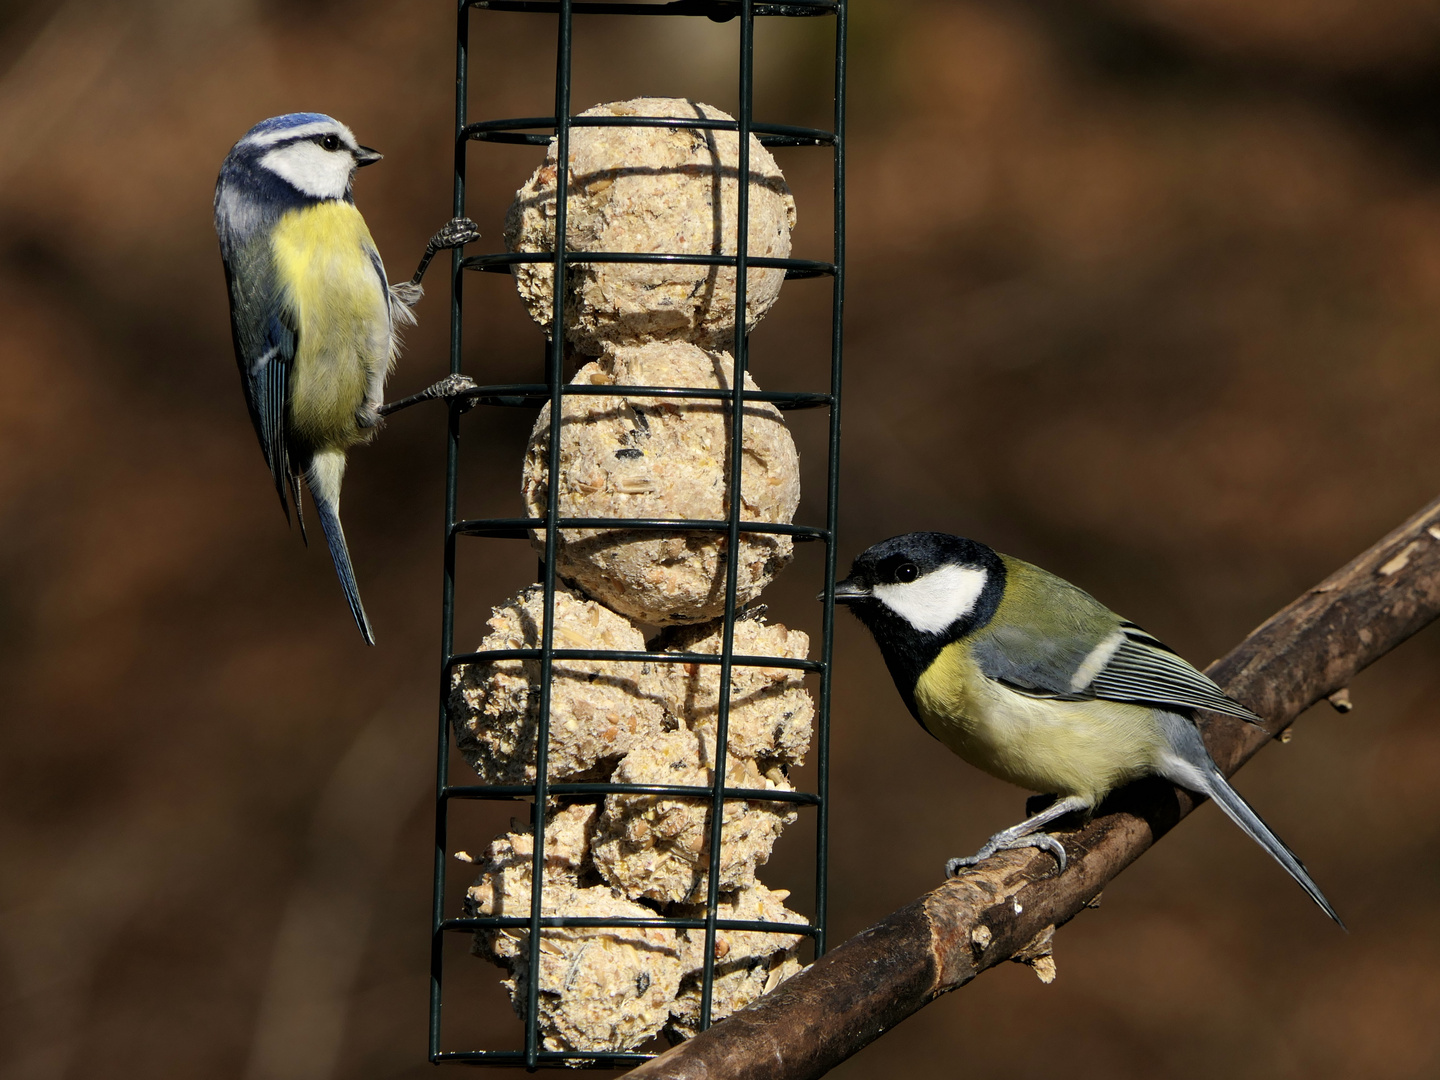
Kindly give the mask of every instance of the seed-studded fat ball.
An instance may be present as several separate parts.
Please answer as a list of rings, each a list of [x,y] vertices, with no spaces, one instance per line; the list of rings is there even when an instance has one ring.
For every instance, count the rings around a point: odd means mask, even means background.
[[[568,250],[713,255],[736,254],[739,133],[692,128],[576,127],[571,130],[567,236]],[[704,265],[596,263],[571,264],[565,305],[567,338],[584,353],[598,354],[604,345],[679,338],[719,346],[733,341],[735,318],[735,269]],[[796,211],[794,200],[773,157],[752,135],[749,140],[748,254],[753,257],[788,258]],[[517,193],[504,225],[506,245],[513,252],[553,252],[555,239],[557,145],[552,139],[544,164]],[[725,112],[693,101],[671,98],[639,98],[592,107],[580,116],[646,116],[732,120]],[[552,326],[552,265],[541,262],[515,265],[516,286],[532,317],[550,334]],[[746,327],[752,328],[776,302],[784,277],[784,270],[751,268],[747,274]]]
[[[730,417],[722,401],[574,395],[564,398],[560,456],[559,514],[568,517],[617,517],[724,520],[729,512]],[[659,626],[719,618],[724,608],[726,538],[720,533],[562,529],[557,554],[559,572],[590,596],[624,615]],[[779,411],[766,402],[745,404],[742,476],[742,521],[790,523],[800,500],[798,451]],[[574,384],[729,388],[733,358],[683,342],[665,342],[612,348],[579,370]],[[757,595],[792,557],[792,541],[787,535],[741,533],[736,602],[743,603]],[[547,404],[533,428],[524,466],[522,492],[528,514],[542,517],[546,508],[550,421]],[[538,549],[543,545],[543,531],[531,534]],[[747,374],[746,389],[756,388]]]
[[[662,730],[665,714],[652,685],[652,668],[636,663],[559,660],[553,662],[548,765],[551,780],[604,776],[613,763],[635,746],[645,744]],[[495,784],[533,782],[540,699],[540,660],[492,660],[459,667],[453,677],[450,710],[459,748],[484,782]],[[556,587],[554,641],[556,648],[644,651],[644,636],[626,620],[603,606]],[[543,588],[535,584],[494,610],[479,651],[540,647],[544,602]]]
[[[756,759],[762,773],[777,765],[800,765],[810,744],[814,707],[801,670],[782,668],[766,668],[734,665],[731,672],[731,689],[727,735],[728,752],[736,756]],[[676,664],[657,666],[654,686],[666,711],[705,739],[707,758],[714,760],[721,672],[718,665]],[[733,655],[769,656],[804,659],[808,654],[809,635],[757,617],[743,617],[734,624]],[[721,653],[723,624],[719,621],[699,625],[667,628],[650,646],[652,650],[717,655]]]
[[[746,1007],[801,970],[798,952],[804,937],[795,934],[717,929],[714,946],[715,958],[711,1013],[712,1023]],[[682,959],[685,970],[666,1033],[673,1043],[693,1037],[699,1030],[705,935],[703,930],[682,931]],[[719,896],[717,919],[803,924],[808,920],[783,906],[788,890],[771,890],[757,882],[752,888]],[[674,917],[703,919],[706,915],[704,904],[676,906],[671,913]]]
[[[674,930],[619,927],[611,928],[551,928],[541,931],[538,1023],[546,1050],[607,1052],[633,1049],[658,1033],[667,1020],[682,976],[682,943]],[[585,833],[596,807],[574,806],[550,815],[546,831],[546,863],[542,910],[545,915],[636,919],[656,917],[654,910],[621,897],[606,885],[581,885]],[[469,890],[466,906],[470,915],[530,915],[531,901],[532,832],[512,821],[512,832],[493,842],[478,883]],[[477,934],[475,952],[507,968],[511,977],[504,981],[517,1014],[523,1015],[529,987],[528,928],[507,929]]]
[[[703,898],[708,886],[710,803],[705,797],[609,795],[592,837],[592,853],[596,867],[605,879],[628,896],[663,901],[693,901]],[[789,802],[726,800],[723,809],[719,888],[727,892],[754,885],[756,865],[766,862],[781,831],[797,817]],[[612,777],[617,784],[662,784],[707,787],[713,783],[713,766],[702,760],[701,737],[686,730],[663,735],[631,751],[620,763]],[[777,770],[770,776],[762,774],[753,761],[730,756],[725,779],[729,787],[785,791],[794,790]]]
[[[477,882],[467,891],[466,905],[469,915],[529,915],[534,847],[533,828],[512,818],[509,832],[496,838],[490,845]],[[578,804],[549,810],[546,816],[543,902],[549,905],[552,892],[562,897],[577,886],[583,873],[594,871],[589,859],[589,840],[599,809],[597,804]],[[505,929],[476,932],[474,954],[504,962],[516,955],[517,930]]]

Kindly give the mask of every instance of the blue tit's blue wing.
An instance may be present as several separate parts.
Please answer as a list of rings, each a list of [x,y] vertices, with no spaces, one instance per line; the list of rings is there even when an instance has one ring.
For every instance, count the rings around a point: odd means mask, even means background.
[[[290,460],[287,425],[290,375],[298,346],[297,321],[287,306],[266,244],[253,242],[243,246],[228,243],[225,231],[220,232],[231,305],[232,334],[246,404],[282,504],[288,514],[286,491],[293,487],[295,474]]]
[[[366,255],[376,275],[381,294],[385,301],[388,321],[393,318],[390,314],[391,302],[391,294],[387,276],[379,252],[372,244],[366,243],[364,247]]]

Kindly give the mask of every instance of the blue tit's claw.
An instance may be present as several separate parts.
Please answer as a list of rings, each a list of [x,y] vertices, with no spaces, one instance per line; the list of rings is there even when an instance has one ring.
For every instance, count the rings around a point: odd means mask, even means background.
[[[440,250],[460,247],[480,238],[481,234],[477,225],[467,218],[460,217],[452,219],[433,236],[427,244],[425,252],[409,284],[418,289],[432,259]]]
[[[442,399],[448,402],[464,393],[477,387],[477,382],[468,376],[456,373],[443,378],[421,392],[381,406],[378,411],[380,416],[387,416],[421,402],[436,399]],[[458,407],[460,412],[467,412],[478,403],[476,399],[470,398],[461,402]]]
[[[437,248],[450,248],[462,246],[481,238],[481,233],[477,224],[468,218],[456,217],[449,222],[436,234],[435,239]]]

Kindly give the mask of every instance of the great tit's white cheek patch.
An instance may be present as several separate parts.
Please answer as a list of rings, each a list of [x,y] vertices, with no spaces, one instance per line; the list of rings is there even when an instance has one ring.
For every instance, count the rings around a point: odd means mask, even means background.
[[[909,583],[878,584],[871,591],[876,598],[916,629],[923,632],[940,633],[973,611],[987,583],[988,572],[983,569],[951,565],[939,568]]]
[[[316,143],[307,140],[286,145],[265,154],[260,160],[261,165],[283,178],[299,190],[316,198],[331,199],[343,197],[355,166],[353,156],[344,150],[327,151]]]

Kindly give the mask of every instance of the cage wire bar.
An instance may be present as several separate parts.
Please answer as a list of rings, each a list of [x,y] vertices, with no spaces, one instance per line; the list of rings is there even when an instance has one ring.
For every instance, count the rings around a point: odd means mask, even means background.
[[[500,253],[466,257],[452,250],[450,373],[462,373],[464,272],[508,272],[519,262],[550,262],[554,268],[553,319],[545,355],[545,383],[473,386],[450,400],[448,426],[439,739],[438,743],[429,1040],[430,1061],[536,1068],[562,1066],[615,1067],[648,1061],[647,1053],[542,1050],[538,1030],[539,946],[545,928],[661,928],[705,932],[699,1027],[711,1024],[716,930],[761,931],[810,937],[817,957],[825,950],[828,813],[829,718],[836,548],[844,272],[844,160],[846,0],[676,0],[670,3],[615,3],[578,0],[460,0],[457,27],[454,216],[465,216],[467,150],[473,141],[543,146],[555,138],[558,163],[569,164],[570,131],[575,127],[628,126],[736,131],[739,157],[737,181],[749,177],[750,134],[766,147],[830,147],[834,156],[832,261],[748,256],[749,180],[738,182],[736,253],[728,256],[566,251],[568,167],[557,168],[554,253]],[[729,390],[677,387],[567,386],[563,376],[566,266],[583,262],[670,263],[736,268],[734,363]],[[731,425],[727,485],[732,495],[725,520],[561,518],[557,509],[562,400],[567,395],[606,395],[721,401]],[[555,648],[556,546],[561,528],[723,533],[727,543],[722,648],[717,654]],[[549,783],[548,752],[553,664],[565,660],[719,665],[720,675],[713,782],[709,787],[605,782]],[[708,886],[704,919],[543,916],[545,806],[552,796],[604,796],[614,793],[704,799],[710,804]],[[573,116],[571,98],[572,32],[575,15],[702,17],[718,22],[740,19],[737,119]],[[816,812],[814,923],[785,923],[717,918],[724,803],[740,800],[790,803]],[[815,792],[734,788],[726,785],[731,670],[736,666],[784,668],[814,673],[819,679],[815,740],[817,776]],[[451,784],[449,692],[456,667],[500,659],[540,661],[535,781],[515,785]],[[822,632],[818,660],[734,654],[740,533],[777,534],[824,544]],[[528,930],[528,971],[523,1050],[444,1050],[440,1044],[445,934],[522,927]],[[786,278],[832,278],[829,393],[745,390],[748,346],[744,323],[748,267],[785,269]],[[456,542],[462,537],[526,539],[532,530],[544,529],[543,616],[539,648],[454,653]],[[746,402],[767,402],[782,410],[829,409],[825,527],[742,521],[739,497]],[[531,908],[528,916],[447,917],[445,909],[448,808],[454,799],[529,800],[533,833]],[[544,518],[458,519],[457,511],[462,414],[477,406],[535,408],[550,405],[547,501]],[[470,20],[473,9],[554,16],[557,24],[555,115],[467,123]],[[753,122],[754,35],[756,18],[830,17],[834,19],[833,131]]]

